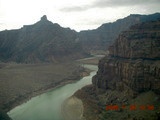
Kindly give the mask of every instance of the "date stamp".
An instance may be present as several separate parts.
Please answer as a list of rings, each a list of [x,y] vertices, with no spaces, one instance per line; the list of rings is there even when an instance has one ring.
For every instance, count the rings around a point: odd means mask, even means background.
[[[155,109],[154,105],[138,105],[132,104],[128,106],[122,105],[106,105],[106,110],[109,111],[107,110],[112,110],[117,111],[121,109],[127,109],[132,111],[139,110],[150,110],[150,111]]]

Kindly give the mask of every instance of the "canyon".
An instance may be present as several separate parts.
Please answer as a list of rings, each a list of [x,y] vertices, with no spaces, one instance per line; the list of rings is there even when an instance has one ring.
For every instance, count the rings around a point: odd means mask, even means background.
[[[79,66],[75,65],[75,60],[102,53],[106,55],[105,58],[94,60],[88,60],[87,63],[95,64],[99,61],[97,74],[92,79],[92,85],[87,86],[82,89],[77,91],[74,95],[78,98],[82,100],[84,107],[84,117],[88,120],[113,120],[119,118],[119,120],[130,119],[136,120],[137,119],[155,120],[160,118],[160,114],[158,111],[160,104],[157,100],[160,100],[160,51],[160,14],[158,13],[148,15],[141,15],[135,14],[127,16],[126,18],[120,19],[112,23],[106,23],[94,30],[89,30],[77,32],[68,28],[64,28],[59,25],[48,20],[46,15],[42,16],[40,20],[32,25],[24,25],[22,28],[14,30],[5,30],[0,32],[0,83],[1,87],[0,100],[0,108],[6,112],[20,103],[31,97],[39,94],[51,88],[66,84],[67,82],[71,82],[89,73],[89,71]],[[131,104],[142,105],[154,105],[155,109],[152,111],[135,111],[135,112],[128,110]],[[125,105],[127,109],[118,109],[118,111],[106,111],[106,105],[117,105],[121,106]],[[2,116],[6,117],[5,113],[0,111],[0,117]]]
[[[104,57],[99,61],[98,68],[99,68],[97,73],[92,79],[92,85],[85,87],[74,94],[84,102],[84,116],[88,120],[94,119],[95,120],[131,120],[129,119],[136,120],[158,120],[160,117],[159,111],[160,87],[160,58],[159,60],[160,54],[160,21],[146,22],[132,26],[129,30],[122,32],[115,41],[114,44],[109,47],[109,55]],[[150,111],[151,110],[139,110],[141,105],[154,105],[154,110]],[[119,108],[116,110],[106,110],[108,105],[117,105]],[[135,105],[138,109],[134,111],[130,110],[131,105]],[[125,106],[126,108],[125,110],[120,106]]]

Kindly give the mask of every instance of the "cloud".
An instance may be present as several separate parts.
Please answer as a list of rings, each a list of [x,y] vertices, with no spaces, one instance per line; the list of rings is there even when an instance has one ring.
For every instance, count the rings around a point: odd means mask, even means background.
[[[107,7],[116,7],[131,6],[135,6],[144,5],[155,4],[159,4],[159,0],[100,0],[102,1],[98,0],[94,2],[92,6],[95,7],[100,7],[98,8]]]
[[[96,28],[102,24],[108,22],[112,22],[120,18],[126,17],[130,14],[151,14],[156,12],[160,12],[160,4],[159,0],[33,0],[12,0],[14,1],[8,0],[0,0],[0,30],[7,29],[19,28],[23,26],[24,25],[32,24],[39,20],[42,15],[46,14],[49,20],[59,24],[64,27],[70,27],[77,30],[92,29]]]
[[[60,11],[65,12],[78,12],[87,10],[89,7],[87,6],[79,7],[81,6],[74,6],[72,7],[67,7],[60,9]]]
[[[138,7],[143,6],[147,6],[145,7],[149,6],[148,7],[152,5],[153,6],[157,6],[157,4],[160,5],[160,4],[159,0],[97,0],[88,5],[78,6],[65,7],[61,9],[60,10],[60,11],[65,12],[80,12],[85,11],[91,9],[98,8],[102,9],[103,8],[110,8],[125,7],[129,7],[140,6]],[[154,9],[153,7],[152,9]]]

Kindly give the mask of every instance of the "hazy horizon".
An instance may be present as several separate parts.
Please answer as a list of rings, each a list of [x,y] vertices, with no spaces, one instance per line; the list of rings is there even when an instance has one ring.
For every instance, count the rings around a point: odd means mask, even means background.
[[[120,1],[112,0],[87,0],[89,1],[83,0],[63,0],[65,1],[59,0],[39,0],[41,1],[35,0],[34,1],[30,0],[26,1],[22,0],[15,0],[11,1],[7,0],[0,0],[0,31],[7,29],[7,30],[14,29],[18,29],[26,25],[34,24],[36,22],[40,20],[40,19],[43,15],[47,15],[48,18],[51,22],[60,24],[63,27],[68,27],[77,31],[92,29],[95,29],[104,23],[113,22],[117,20],[118,19],[123,18],[131,14],[151,14],[155,13],[160,12],[160,4],[159,0],[147,0],[149,1],[143,0],[118,0]]]

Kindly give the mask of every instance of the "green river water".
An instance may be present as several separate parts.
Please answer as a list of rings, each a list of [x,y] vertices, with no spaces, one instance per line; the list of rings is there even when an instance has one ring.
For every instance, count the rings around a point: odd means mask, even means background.
[[[71,96],[79,89],[80,89],[85,86],[91,84],[91,80],[94,75],[95,75],[98,68],[94,65],[84,65],[84,67],[85,67],[95,71],[91,72],[89,76],[84,77],[78,81],[74,83],[68,84],[58,88],[51,90],[50,91],[33,98],[27,102],[21,105],[20,105],[8,112],[8,115],[14,120],[63,120],[61,112],[61,106],[64,101],[65,100]]]

